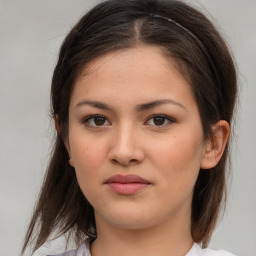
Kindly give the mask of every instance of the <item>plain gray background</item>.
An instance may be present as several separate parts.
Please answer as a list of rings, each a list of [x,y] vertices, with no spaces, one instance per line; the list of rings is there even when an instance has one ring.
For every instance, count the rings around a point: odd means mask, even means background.
[[[47,163],[53,128],[49,115],[49,93],[51,76],[54,68],[59,47],[65,36],[72,26],[96,1],[76,0],[0,0],[0,159],[1,163],[0,180],[0,256],[14,256],[19,254],[26,229]],[[256,161],[255,145],[256,141],[256,92],[255,79],[256,67],[256,0],[206,0],[194,1],[186,1],[195,4],[210,16],[226,39],[232,50],[237,63],[240,89],[240,101],[238,107],[232,165],[233,179],[226,214],[213,236],[210,248],[223,248],[241,256],[256,256]],[[42,255],[43,251],[61,251],[61,240],[57,243],[47,245],[35,255]]]

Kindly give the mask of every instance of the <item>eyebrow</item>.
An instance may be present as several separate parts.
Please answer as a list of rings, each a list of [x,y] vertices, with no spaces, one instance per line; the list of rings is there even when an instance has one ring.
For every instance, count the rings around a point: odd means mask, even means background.
[[[146,103],[140,104],[135,106],[136,111],[140,112],[154,108],[158,106],[166,104],[170,104],[175,105],[184,109],[186,109],[185,106],[180,103],[170,99],[159,99],[161,100],[157,100]],[[85,99],[82,99],[77,105],[76,103],[76,107],[79,107],[84,105],[88,105],[99,109],[113,111],[111,107],[108,105],[104,103],[97,101],[93,101]]]
[[[159,99],[161,100],[157,100],[150,102],[137,105],[136,108],[137,111],[144,111],[150,109],[151,109],[160,105],[166,104],[170,104],[175,105],[184,109],[186,109],[185,106],[180,103],[170,99]]]

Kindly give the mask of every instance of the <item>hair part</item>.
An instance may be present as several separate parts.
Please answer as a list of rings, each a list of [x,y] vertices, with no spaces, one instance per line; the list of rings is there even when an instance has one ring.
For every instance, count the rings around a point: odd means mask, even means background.
[[[56,135],[52,155],[38,201],[24,241],[23,254],[30,240],[35,242],[34,251],[40,247],[56,229],[59,235],[67,233],[74,237],[76,242],[80,243],[86,236],[94,240],[97,236],[93,209],[81,191],[77,181],[74,168],[69,165],[69,157],[63,141],[68,137],[68,115],[70,100],[74,84],[82,69],[97,57],[113,51],[135,47],[139,45],[150,45],[160,47],[164,55],[175,61],[177,67],[184,77],[188,80],[200,113],[205,140],[211,138],[212,134],[211,126],[219,120],[225,120],[231,125],[237,90],[236,73],[232,58],[226,45],[222,38],[210,21],[200,12],[181,1],[169,1],[151,0],[147,1],[135,0],[108,0],[99,4],[86,14],[73,28],[65,39],[61,47],[57,64],[53,73],[51,93],[52,117],[58,117],[62,133]],[[194,188],[191,216],[191,233],[194,241],[206,247],[216,224],[220,210],[226,194],[226,163],[229,152],[228,144],[223,155],[216,167],[208,170],[200,170],[198,178]],[[163,19],[155,15],[161,15]]]

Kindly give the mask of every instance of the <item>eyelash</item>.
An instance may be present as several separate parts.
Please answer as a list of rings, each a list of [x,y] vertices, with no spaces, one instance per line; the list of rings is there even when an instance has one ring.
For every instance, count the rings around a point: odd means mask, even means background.
[[[83,122],[84,124],[90,127],[102,127],[100,126],[95,125],[91,125],[90,126],[89,121],[94,119],[95,118],[99,117],[104,119],[107,120],[107,118],[105,116],[101,115],[97,115],[99,114],[95,115],[91,115],[87,116]]]
[[[175,122],[174,118],[172,118],[164,114],[155,114],[151,116],[147,119],[146,123],[147,122],[150,122],[148,121],[152,119],[153,121],[153,118],[157,118],[158,117],[163,118],[165,119],[164,124],[167,120],[168,123],[163,125],[152,125],[159,128],[160,128],[168,126],[173,123],[175,123]]]
[[[165,119],[164,122],[164,124],[167,120],[168,124],[158,125],[151,125],[159,128],[165,127],[171,124],[176,122],[175,119],[168,116],[164,114],[154,114],[147,119],[146,123],[150,121],[151,119],[159,117]],[[102,127],[106,125],[102,124],[104,125],[90,125],[89,122],[91,120],[98,117],[102,118],[110,124],[111,124],[104,115],[101,115],[97,114],[95,115],[91,115],[87,116],[83,122],[86,126],[91,127]]]

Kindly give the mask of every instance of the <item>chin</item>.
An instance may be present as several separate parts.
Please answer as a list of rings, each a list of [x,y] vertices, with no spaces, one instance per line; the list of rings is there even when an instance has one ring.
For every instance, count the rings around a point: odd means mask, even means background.
[[[115,222],[114,222],[111,224],[117,228],[129,230],[140,230],[149,228],[153,226],[153,225],[149,223],[145,223],[145,219],[144,221],[138,221],[126,220],[121,222],[120,220]]]
[[[158,224],[157,222],[159,221],[157,217],[155,216],[145,216],[145,214],[139,213],[134,213],[127,211],[129,212],[123,213],[116,213],[114,216],[113,214],[107,218],[105,220],[117,228],[132,230],[146,229]]]

